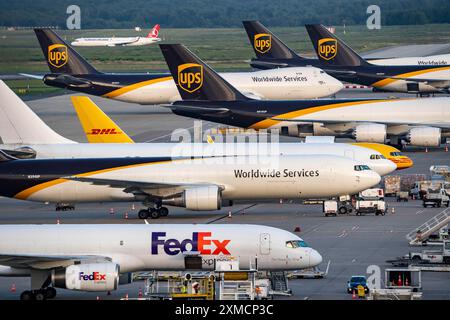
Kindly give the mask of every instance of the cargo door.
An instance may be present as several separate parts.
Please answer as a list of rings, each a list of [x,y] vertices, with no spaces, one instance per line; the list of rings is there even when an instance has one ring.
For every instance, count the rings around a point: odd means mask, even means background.
[[[266,255],[270,254],[270,234],[266,233],[262,233],[261,235],[260,233],[260,254],[262,255]]]

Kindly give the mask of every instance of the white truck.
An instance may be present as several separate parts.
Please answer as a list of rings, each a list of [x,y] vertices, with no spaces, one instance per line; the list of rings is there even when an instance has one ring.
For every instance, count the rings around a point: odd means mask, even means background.
[[[444,188],[438,188],[436,189],[432,187],[428,188],[427,192],[423,197],[423,207],[426,208],[429,206],[436,207],[446,206],[449,207],[450,205],[450,199],[447,193]]]
[[[409,252],[409,258],[415,263],[419,263],[442,264],[450,264],[450,240],[445,240],[442,245],[442,249],[438,251],[439,250],[425,250],[421,252]]]
[[[385,215],[387,208],[386,204],[384,200],[384,190],[380,188],[372,188],[374,189],[369,189],[362,191],[358,194],[355,206],[356,215],[360,215],[364,214],[373,213],[376,215]]]
[[[323,211],[326,217],[327,216],[337,216],[338,208],[338,202],[335,200],[328,200],[323,202]]]

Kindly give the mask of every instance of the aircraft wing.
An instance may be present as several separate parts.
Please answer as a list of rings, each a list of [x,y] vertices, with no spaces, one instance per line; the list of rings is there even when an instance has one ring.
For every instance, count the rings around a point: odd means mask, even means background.
[[[127,193],[138,194],[145,194],[151,196],[160,197],[164,197],[173,195],[181,192],[189,188],[204,186],[211,186],[214,184],[202,183],[172,183],[150,182],[133,181],[127,180],[104,179],[100,178],[80,177],[64,177],[64,179],[83,182],[90,183],[96,185],[101,185],[108,186],[115,188],[123,189],[123,191]]]
[[[18,74],[28,78],[34,79],[43,80],[44,76],[42,75],[36,75],[24,73],[20,73]]]
[[[48,269],[52,269],[58,267],[62,267],[66,266],[71,265],[76,261],[88,261],[105,262],[109,262],[112,260],[109,258],[104,256],[86,255],[44,255],[22,254],[0,254],[0,265],[7,266],[15,268],[19,268]]]

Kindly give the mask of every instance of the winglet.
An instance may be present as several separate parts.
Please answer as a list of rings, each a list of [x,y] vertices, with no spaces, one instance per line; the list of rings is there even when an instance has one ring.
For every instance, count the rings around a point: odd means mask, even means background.
[[[89,143],[134,143],[134,141],[87,96],[72,96],[71,99],[74,107],[84,130]]]

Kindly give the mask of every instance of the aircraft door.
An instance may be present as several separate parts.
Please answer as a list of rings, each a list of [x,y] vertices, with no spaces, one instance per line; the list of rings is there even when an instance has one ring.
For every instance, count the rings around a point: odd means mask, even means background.
[[[260,254],[262,255],[266,255],[270,254],[270,234],[266,233],[262,233],[261,235],[260,233]]]

